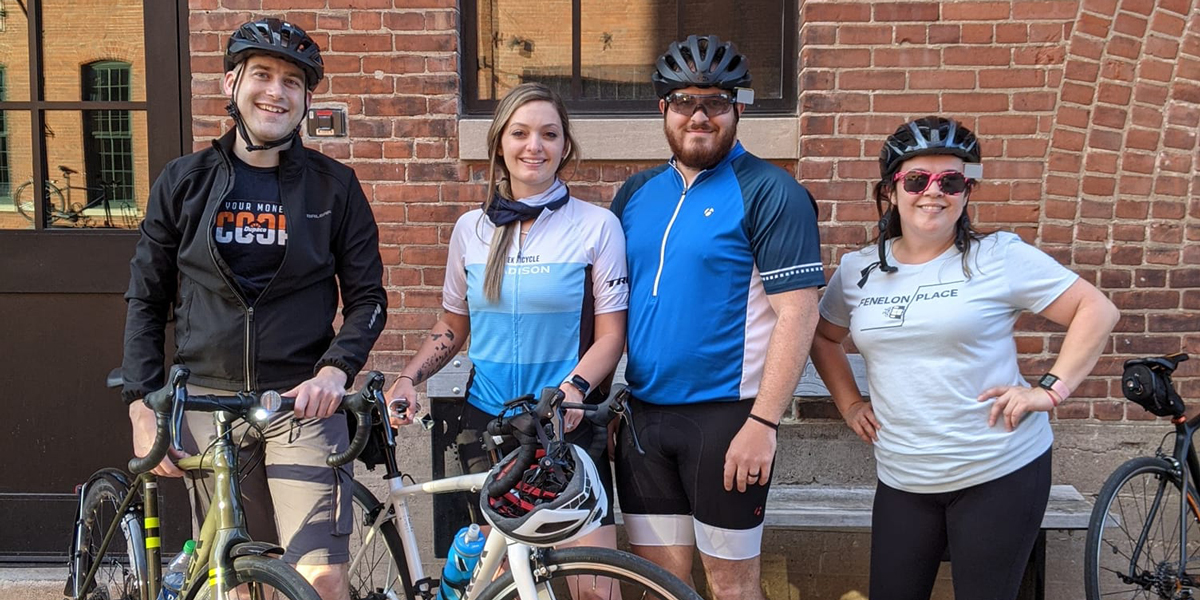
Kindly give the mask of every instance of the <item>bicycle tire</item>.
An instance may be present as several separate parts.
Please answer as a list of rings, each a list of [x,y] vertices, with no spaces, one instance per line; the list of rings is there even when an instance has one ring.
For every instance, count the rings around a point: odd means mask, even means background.
[[[255,555],[234,557],[233,568],[235,585],[248,584],[252,587],[249,597],[258,600],[275,600],[285,598],[289,600],[321,600],[314,588],[289,564],[277,558]],[[212,588],[208,584],[207,577],[202,577],[193,583],[185,597],[188,600],[213,600]],[[230,600],[242,597],[235,592],[226,595]],[[271,588],[267,590],[264,586]]]
[[[142,527],[142,513],[137,510],[128,510],[121,516],[116,512],[128,492],[128,487],[104,476],[92,482],[85,495],[77,528],[82,528],[77,537],[81,542],[77,557],[72,557],[69,568],[67,596],[71,593],[72,582],[85,576],[95,561],[101,561],[92,584],[79,597],[87,600],[139,600],[145,581],[144,537]],[[119,526],[103,556],[96,555],[100,545],[109,528],[119,517],[123,522]]]
[[[32,185],[33,181],[27,181],[18,187],[13,194],[13,202],[18,212],[30,222],[34,222],[36,216],[34,200],[29,192],[28,188]],[[65,207],[65,198],[61,190],[52,183],[46,182],[46,201],[47,221],[49,216],[61,210],[57,207]]]
[[[666,600],[701,600],[700,596],[689,586],[654,563],[629,553],[607,548],[593,548],[573,547],[545,550],[535,562],[533,573],[538,590],[539,600],[575,600],[605,598],[579,589],[571,590],[572,586],[585,585],[589,577],[607,577],[620,582],[621,598],[643,600],[649,599]],[[484,588],[477,600],[520,600],[511,569]],[[584,577],[572,581],[570,577]]]
[[[402,542],[392,520],[383,521],[377,531],[371,529],[380,510],[389,510],[363,484],[356,480],[352,484],[354,523],[350,540],[352,561],[362,547],[367,546],[358,562],[351,565],[349,576],[351,600],[383,600],[387,598],[412,598],[413,594]]]
[[[1180,551],[1179,493],[1183,487],[1170,463],[1162,458],[1140,457],[1124,463],[1110,475],[1098,495],[1088,526],[1084,562],[1086,599],[1091,600],[1130,598],[1179,598],[1178,592],[1197,589],[1188,573],[1200,573],[1200,506],[1195,486],[1188,484],[1188,497],[1191,516],[1187,520],[1184,577],[1177,577]]]

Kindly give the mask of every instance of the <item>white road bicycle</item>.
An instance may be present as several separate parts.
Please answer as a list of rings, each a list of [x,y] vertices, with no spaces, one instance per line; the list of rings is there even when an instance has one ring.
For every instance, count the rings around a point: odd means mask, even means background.
[[[480,560],[466,588],[463,600],[603,600],[607,598],[626,600],[701,600],[694,590],[661,567],[627,552],[604,548],[548,548],[532,546],[506,536],[494,527],[488,536]],[[354,482],[355,529],[353,533],[350,571],[351,599],[356,600],[432,600],[438,594],[438,581],[425,574],[408,506],[410,496],[462,492],[487,493],[484,489],[488,473],[462,475],[421,483],[404,483],[413,480],[396,467],[394,435],[383,417],[386,406],[377,414],[371,435],[384,447],[385,480],[390,484],[386,503],[379,501],[361,482]],[[491,433],[511,432],[514,423],[530,432],[537,426],[542,432],[541,444],[554,440],[551,419],[567,408],[584,408],[591,427],[604,429],[615,416],[629,417],[626,407],[627,394],[615,394],[600,405],[586,406],[563,403],[556,388],[548,388],[536,405],[530,395],[513,401],[509,404],[524,403],[528,411],[508,419],[500,418],[488,428]],[[529,452],[528,466],[539,444],[537,436],[528,436],[521,447]],[[611,579],[616,584],[595,586],[598,577]],[[500,481],[498,488],[508,489],[513,483]],[[509,470],[519,477],[524,468]]]

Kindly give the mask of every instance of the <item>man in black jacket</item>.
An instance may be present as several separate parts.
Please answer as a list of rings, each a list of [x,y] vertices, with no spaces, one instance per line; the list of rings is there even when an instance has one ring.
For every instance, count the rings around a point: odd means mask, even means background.
[[[325,467],[325,456],[348,445],[345,420],[331,417],[385,325],[386,307],[377,228],[360,184],[351,168],[302,145],[298,128],[324,72],[319,49],[302,29],[274,18],[244,24],[230,38],[225,59],[224,89],[236,127],[208,148],[170,162],[153,187],[131,269],[123,360],[124,394],[132,421],[135,453],[145,455],[154,438],[154,414],[138,399],[164,384],[164,329],[173,306],[175,319],[175,362],[191,369],[189,387],[200,394],[279,389],[296,398],[294,415],[273,419],[261,436],[250,436],[265,458],[241,486],[247,499],[247,520],[254,539],[277,539],[286,549],[285,558],[312,582],[325,600],[347,598],[346,568],[351,517],[350,471]],[[183,437],[188,452],[202,451],[213,437],[212,416],[200,413],[188,416]],[[203,515],[207,502],[205,481],[189,481],[197,515]],[[184,475],[169,455],[153,472],[175,478]],[[341,329],[333,331],[339,297],[343,306]]]

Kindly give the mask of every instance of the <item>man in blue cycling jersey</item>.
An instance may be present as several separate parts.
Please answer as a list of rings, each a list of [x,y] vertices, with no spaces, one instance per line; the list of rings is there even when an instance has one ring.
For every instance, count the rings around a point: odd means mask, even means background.
[[[630,177],[611,205],[625,231],[630,282],[627,381],[634,397],[635,426],[646,455],[633,452],[628,431],[623,429],[617,451],[618,490],[629,538],[634,550],[689,582],[694,547],[699,549],[713,595],[720,600],[762,600],[759,558],[764,510],[776,448],[776,428],[789,404],[808,353],[817,320],[817,288],[824,284],[814,200],[788,173],[748,153],[737,140],[737,124],[745,105],[754,101],[747,61],[732,45],[713,36],[693,36],[670,45],[652,76],[673,157],[668,163]]]

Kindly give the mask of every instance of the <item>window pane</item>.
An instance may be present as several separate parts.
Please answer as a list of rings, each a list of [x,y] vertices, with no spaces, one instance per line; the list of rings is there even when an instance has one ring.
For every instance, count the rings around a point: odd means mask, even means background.
[[[613,10],[613,0],[581,0],[581,57],[582,99],[611,100],[654,99],[654,91],[649,79],[658,56],[675,35],[675,0],[648,0],[617,2],[625,5],[623,10]]]
[[[88,227],[133,229],[138,225],[143,214],[149,187],[146,136],[146,112],[106,110],[102,111],[47,111],[45,140],[51,189],[45,226],[55,228]]]
[[[0,65],[5,71],[2,101],[28,101],[30,88],[29,75],[28,27],[24,9],[16,3],[4,0],[0,4]]]
[[[733,41],[741,53],[749,59],[756,99],[777,99],[782,97],[781,64],[783,57],[783,30],[784,20],[783,3],[778,0],[681,0],[684,6],[681,38],[691,33],[716,35],[724,41]]]
[[[749,61],[758,100],[784,100],[783,70],[795,68],[795,57],[784,57],[785,36],[794,32],[795,24],[788,21],[787,3],[776,0],[579,0],[580,41],[579,45],[578,88],[572,88],[572,3],[568,0],[477,0],[475,4],[479,26],[479,100],[495,99],[521,81],[539,81],[549,84],[570,100],[593,101],[621,101],[654,100],[654,92],[649,80],[657,59],[669,44],[690,34],[714,34],[727,41],[733,41]]]
[[[0,229],[33,229],[33,200],[31,143],[29,113],[24,111],[0,111],[3,122],[3,132],[0,138],[0,173],[9,187],[0,196]]]
[[[78,101],[86,98],[83,81],[80,76],[80,66],[89,64],[99,59],[114,60],[131,65],[129,101],[145,101],[145,72],[143,22],[143,0],[91,0],[82,3],[77,0],[44,0],[43,4],[45,100],[54,101]]]
[[[572,0],[480,0],[478,4],[479,57],[478,86],[480,99],[498,99],[518,84],[533,81],[545,83],[566,97],[571,97],[572,55],[572,34],[570,26],[572,15]]]

